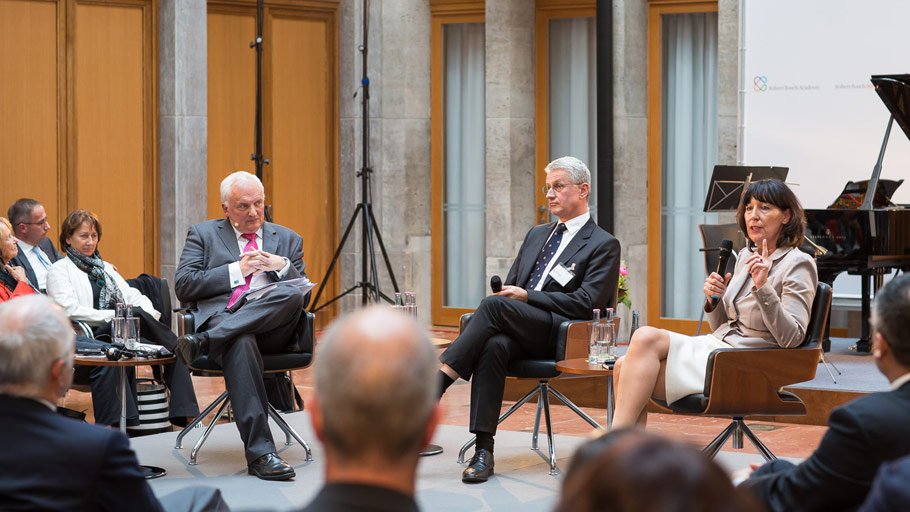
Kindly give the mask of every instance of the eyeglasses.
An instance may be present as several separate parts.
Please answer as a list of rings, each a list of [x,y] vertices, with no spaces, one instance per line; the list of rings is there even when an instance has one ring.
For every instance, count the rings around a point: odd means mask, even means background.
[[[37,225],[41,226],[48,225],[50,224],[46,218],[45,219],[35,222],[20,222],[20,224],[31,225]]]
[[[565,188],[571,185],[571,183],[556,182],[551,186],[543,185],[540,190],[544,195],[548,195],[548,194],[551,189],[558,194],[562,192]]]

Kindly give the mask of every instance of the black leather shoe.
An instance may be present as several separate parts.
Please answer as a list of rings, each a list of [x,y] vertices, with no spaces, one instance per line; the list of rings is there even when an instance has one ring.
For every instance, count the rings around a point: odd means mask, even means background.
[[[296,474],[292,467],[275,453],[270,453],[260,457],[248,465],[248,473],[264,480],[286,480],[294,478]]]
[[[176,350],[176,354],[184,364],[188,366],[199,357],[208,352],[208,341],[206,337],[198,334],[180,336],[177,340]]]
[[[478,449],[470,461],[468,467],[463,471],[462,480],[465,483],[477,483],[486,482],[493,473],[494,465],[493,453],[485,449]]]

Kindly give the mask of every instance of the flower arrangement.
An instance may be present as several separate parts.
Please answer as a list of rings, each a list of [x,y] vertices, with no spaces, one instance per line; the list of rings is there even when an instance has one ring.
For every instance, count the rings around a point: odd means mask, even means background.
[[[623,304],[631,310],[631,302],[629,294],[629,288],[628,277],[629,271],[625,261],[621,261],[619,270],[618,289],[618,302]]]

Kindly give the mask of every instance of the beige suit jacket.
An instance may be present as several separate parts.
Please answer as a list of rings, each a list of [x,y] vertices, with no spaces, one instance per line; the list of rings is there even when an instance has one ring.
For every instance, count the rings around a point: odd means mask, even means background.
[[[747,247],[740,251],[733,276],[718,306],[708,313],[708,319],[716,337],[735,347],[772,347],[793,348],[799,346],[804,340],[818,281],[816,263],[810,256],[795,248],[779,248],[771,255],[772,263],[767,282],[760,288],[756,289],[744,263],[752,253]]]

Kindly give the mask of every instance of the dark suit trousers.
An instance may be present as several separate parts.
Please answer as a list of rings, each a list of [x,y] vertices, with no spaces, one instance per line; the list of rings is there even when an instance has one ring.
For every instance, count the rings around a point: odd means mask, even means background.
[[[236,424],[245,446],[247,462],[251,462],[265,454],[277,451],[268,425],[268,400],[262,378],[263,366],[261,354],[284,353],[295,336],[297,324],[301,317],[304,303],[304,295],[294,286],[278,286],[264,297],[247,303],[234,313],[225,310],[209,318],[201,328],[209,336],[209,356],[223,368],[225,382],[236,420]]]
[[[552,313],[520,301],[498,296],[487,296],[480,304],[465,329],[453,343],[440,357],[441,362],[450,366],[464,379],[471,379],[470,431],[495,434],[502,403],[507,369],[510,362],[517,359],[554,357],[555,341],[551,335]]]

